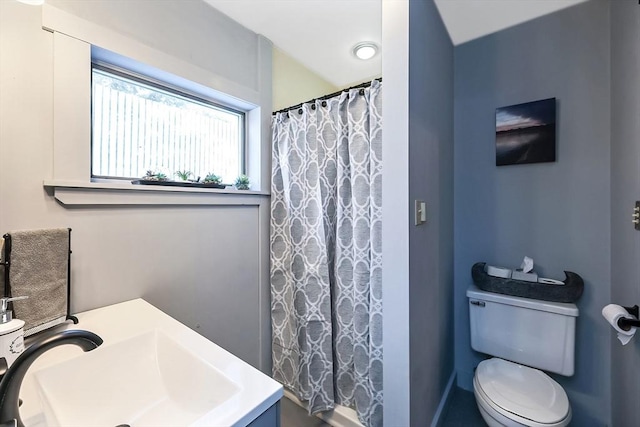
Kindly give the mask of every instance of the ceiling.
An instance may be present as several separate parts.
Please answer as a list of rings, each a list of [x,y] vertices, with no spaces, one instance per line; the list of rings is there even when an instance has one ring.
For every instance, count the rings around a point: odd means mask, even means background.
[[[381,0],[203,0],[249,29],[270,39],[274,45],[337,87],[346,87],[381,75],[381,54],[368,61],[358,60],[352,53],[353,46],[362,41],[372,41],[381,46]],[[460,44],[588,0],[434,0],[454,44]]]
[[[381,55],[377,55],[372,60],[364,61],[356,58],[351,52],[353,47],[360,41],[374,41],[379,47],[381,43],[381,0],[204,0],[209,4],[249,29],[270,39],[274,45],[340,89],[381,75]]]
[[[510,27],[588,0],[435,0],[436,4],[449,33],[453,43],[457,45]]]

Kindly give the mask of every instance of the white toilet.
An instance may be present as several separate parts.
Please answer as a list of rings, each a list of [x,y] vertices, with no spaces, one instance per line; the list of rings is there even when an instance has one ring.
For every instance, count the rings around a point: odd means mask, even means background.
[[[574,304],[558,303],[517,297],[487,292],[472,286],[467,292],[470,310],[471,345],[474,350],[496,357],[481,362],[476,369],[474,380],[474,392],[478,407],[484,419],[490,427],[506,426],[511,427],[527,426],[532,427],[560,427],[568,425],[571,419],[571,410],[566,393],[560,385],[541,370],[572,377],[574,369],[575,325],[578,309]]]

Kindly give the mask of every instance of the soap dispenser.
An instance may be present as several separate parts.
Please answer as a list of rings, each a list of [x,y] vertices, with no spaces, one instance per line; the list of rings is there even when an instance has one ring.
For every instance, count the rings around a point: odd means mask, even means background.
[[[5,358],[8,368],[24,350],[24,333],[23,328],[25,323],[23,320],[13,319],[12,313],[8,308],[8,303],[12,301],[21,300],[28,298],[27,296],[22,296],[18,297],[6,297],[0,298],[0,357]]]

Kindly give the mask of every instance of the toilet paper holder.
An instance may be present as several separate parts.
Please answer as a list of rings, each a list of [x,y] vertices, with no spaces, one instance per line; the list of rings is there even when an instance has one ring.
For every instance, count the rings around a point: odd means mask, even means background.
[[[636,319],[619,318],[617,323],[620,328],[626,331],[630,330],[633,326],[637,328],[640,327],[640,320],[636,320],[639,316],[640,312],[640,308],[637,304],[632,307],[628,307],[624,306],[622,307],[630,314],[636,317]]]

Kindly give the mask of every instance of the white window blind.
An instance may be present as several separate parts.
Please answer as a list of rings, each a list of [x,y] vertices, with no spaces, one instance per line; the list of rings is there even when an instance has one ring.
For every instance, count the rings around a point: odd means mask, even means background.
[[[238,175],[243,174],[244,132],[244,113],[223,107],[139,80],[95,65],[92,72],[92,176],[102,178],[140,178],[149,170],[163,172],[170,179],[175,179],[177,171],[190,171],[193,178],[204,177],[211,172],[220,175],[225,183],[232,183]]]

